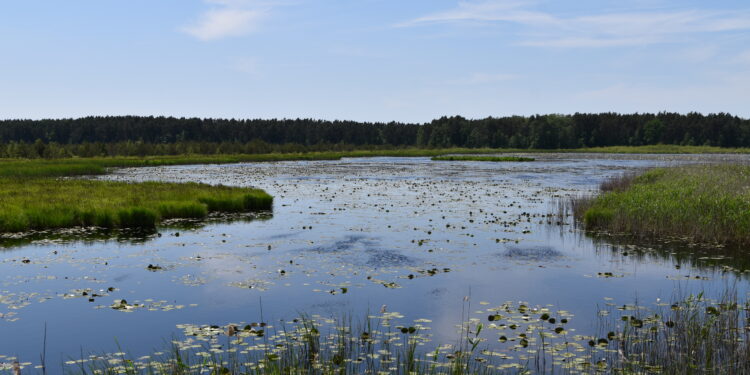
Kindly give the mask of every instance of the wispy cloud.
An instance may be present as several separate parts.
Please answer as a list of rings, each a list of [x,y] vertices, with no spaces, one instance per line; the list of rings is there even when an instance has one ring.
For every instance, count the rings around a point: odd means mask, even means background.
[[[750,30],[750,10],[729,12],[700,9],[661,11],[647,10],[624,12],[615,12],[563,17],[534,9],[536,2],[528,1],[506,1],[495,0],[479,2],[461,2],[453,9],[416,18],[397,25],[403,27],[442,23],[471,23],[484,22],[494,23],[501,22],[519,25],[518,33],[521,37],[520,44],[531,46],[558,47],[600,47],[653,44],[675,41],[695,34]]]
[[[257,30],[258,26],[267,16],[273,6],[278,4],[274,2],[246,0],[203,0],[212,6],[207,10],[193,23],[180,29],[182,31],[200,40],[207,41],[229,37],[234,37],[247,35]]]
[[[450,81],[446,82],[450,84],[463,85],[476,85],[494,83],[512,80],[519,78],[519,76],[511,74],[495,73],[475,73],[467,77],[460,79]]]

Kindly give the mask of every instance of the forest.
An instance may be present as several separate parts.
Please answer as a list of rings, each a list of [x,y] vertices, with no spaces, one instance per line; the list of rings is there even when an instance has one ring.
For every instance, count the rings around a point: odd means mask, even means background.
[[[706,115],[698,113],[683,114],[663,112],[656,114],[622,114],[614,113],[493,117],[481,119],[468,119],[460,116],[444,117],[422,124],[392,122],[384,123],[303,119],[254,119],[250,120],[123,116],[89,117],[74,119],[25,120],[20,119],[0,120],[0,157],[50,158],[76,156],[125,156],[199,154],[218,154],[322,151],[395,148],[444,148],[455,147],[478,148],[561,149],[614,146],[635,146],[661,144],[678,145],[702,145],[722,147],[750,147],[750,120],[724,113]]]

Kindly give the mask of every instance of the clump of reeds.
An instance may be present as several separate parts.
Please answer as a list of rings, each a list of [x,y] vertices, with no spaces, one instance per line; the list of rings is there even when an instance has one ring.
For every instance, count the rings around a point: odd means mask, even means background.
[[[161,220],[180,218],[203,218],[212,212],[244,212],[258,210],[268,210],[272,208],[273,198],[262,190],[191,183],[164,183],[158,182],[128,183],[108,181],[80,180],[59,180],[51,178],[0,178],[0,232],[12,232],[77,227],[126,228],[154,228]]]
[[[702,293],[677,299],[671,303],[660,303],[654,308],[645,309],[636,305],[619,307],[604,319],[602,337],[593,344],[610,349],[602,352],[614,369],[619,373],[700,374],[750,374],[750,305],[738,302],[735,294],[729,292],[718,301],[705,298]]]
[[[688,166],[652,169],[638,176],[625,175],[605,181],[601,187],[602,194],[596,197],[584,197],[572,201],[574,215],[587,229],[654,237],[665,236],[699,242],[744,245],[750,244],[750,167],[741,165],[694,165]]]

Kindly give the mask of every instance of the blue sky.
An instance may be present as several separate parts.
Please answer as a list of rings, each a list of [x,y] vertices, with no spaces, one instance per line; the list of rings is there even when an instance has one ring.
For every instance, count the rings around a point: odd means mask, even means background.
[[[426,121],[445,115],[463,115],[471,118],[534,113],[695,111],[728,112],[750,118],[750,5],[747,1],[633,0],[483,0],[476,1],[428,0],[3,0],[0,4],[0,118],[48,118],[130,114],[241,118],[303,117],[376,121]]]

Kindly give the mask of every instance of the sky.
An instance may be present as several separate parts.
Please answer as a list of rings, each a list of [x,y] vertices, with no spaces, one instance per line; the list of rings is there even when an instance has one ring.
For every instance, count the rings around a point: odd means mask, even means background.
[[[95,115],[137,115],[238,118],[313,118],[333,120],[426,122],[442,116],[461,115],[472,119],[496,116],[586,112],[726,112],[750,118],[750,3],[746,0],[465,0],[0,0],[0,118],[62,118]]]

